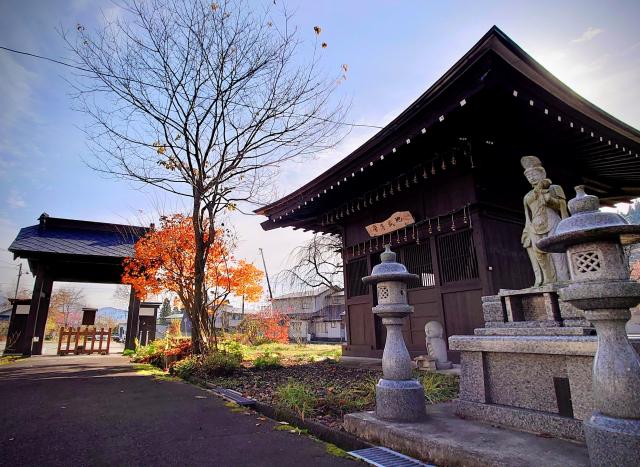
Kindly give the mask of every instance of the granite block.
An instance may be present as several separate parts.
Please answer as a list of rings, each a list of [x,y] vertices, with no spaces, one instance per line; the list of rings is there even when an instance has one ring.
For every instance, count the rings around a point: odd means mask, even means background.
[[[591,328],[579,327],[552,327],[548,328],[542,327],[487,327],[487,328],[474,329],[474,334],[480,336],[573,336],[592,335],[595,330]]]
[[[424,419],[426,414],[425,408],[424,391],[422,386],[417,380],[395,380],[381,379],[376,386],[376,416],[381,419],[386,420],[402,422],[412,422]]]
[[[514,407],[508,407],[490,404],[484,404],[468,401],[456,400],[456,414],[467,419],[480,420],[532,433],[550,435],[556,437],[581,442],[585,441],[582,421],[549,413]]]
[[[487,401],[494,404],[523,408],[557,414],[559,410],[554,383],[554,378],[567,378],[565,356],[561,355],[526,354],[485,353],[485,383],[487,394]]]
[[[640,465],[640,419],[622,419],[607,417],[600,413],[595,413],[584,423],[584,428],[591,465],[595,467],[607,467],[611,466],[622,467],[635,467]]]
[[[482,297],[482,305],[484,320],[485,322],[489,322],[493,321],[498,322],[504,322],[506,318],[505,310],[501,298],[495,294],[494,296],[488,296]]]
[[[560,327],[561,325],[560,321],[540,320],[536,320],[532,321],[526,321],[504,322],[493,322],[485,323],[485,327],[501,327],[508,328],[531,327],[536,327],[540,328],[549,327]]]
[[[587,446],[575,442],[538,436],[534,434],[494,426],[473,420],[461,419],[454,414],[454,403],[429,405],[429,415],[427,420],[421,423],[394,423],[376,419],[372,411],[345,415],[344,426],[346,431],[373,443],[382,445],[426,462],[440,466],[495,467],[517,466],[522,467],[567,467],[588,466]]]
[[[484,366],[483,356],[482,352],[463,352],[461,356],[460,394],[460,398],[471,401],[483,403],[487,401],[486,400]]]
[[[580,320],[580,319],[584,320],[584,312],[571,304],[560,299],[558,303],[559,307],[560,316],[566,323],[566,320]]]
[[[595,329],[586,319],[582,318],[578,318],[574,319],[564,319],[563,322],[564,326],[569,327],[579,327],[588,328],[590,332],[595,333]]]
[[[567,373],[569,380],[574,417],[581,420],[585,420],[589,418],[594,408],[594,404],[592,394],[592,380],[593,358],[586,356],[567,356],[566,361]]]
[[[518,353],[577,355],[594,356],[597,346],[597,337],[593,336],[450,336],[449,341],[449,350],[464,351],[472,351]],[[633,339],[636,345],[640,344],[640,339]]]

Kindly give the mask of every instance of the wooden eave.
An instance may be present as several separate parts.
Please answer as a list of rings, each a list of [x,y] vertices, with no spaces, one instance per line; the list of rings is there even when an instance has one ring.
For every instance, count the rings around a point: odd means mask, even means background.
[[[456,63],[424,93],[397,117],[370,139],[346,157],[305,185],[277,201],[254,211],[270,218],[261,224],[265,230],[288,226],[330,233],[339,233],[337,225],[321,225],[317,217],[327,210],[315,195],[343,180],[370,163],[378,160],[380,154],[386,154],[409,134],[406,129],[416,127],[415,119],[419,115],[432,114],[433,118],[428,122],[421,121],[420,125],[431,126],[445,109],[443,102],[449,101],[449,110],[457,106],[461,95],[469,97],[493,85],[502,86],[511,85],[512,81],[493,76],[484,81],[484,75],[478,80],[468,80],[470,70],[480,64],[486,68],[486,75],[507,72],[514,75],[525,93],[529,90],[537,96],[543,95],[566,113],[599,133],[613,137],[628,150],[636,154],[640,151],[640,132],[617,119],[578,95],[544,68],[499,29],[495,25]],[[628,160],[620,161],[620,151],[614,151],[601,141],[585,141],[585,157],[614,157],[607,166],[606,160],[595,160],[593,167],[603,171],[603,176],[616,171],[616,164],[629,164]],[[486,57],[496,57],[508,67],[492,67],[492,62]],[[635,187],[627,187],[619,195],[621,200],[627,192],[630,196],[636,192]],[[466,92],[460,94],[458,87],[462,81],[466,86]]]

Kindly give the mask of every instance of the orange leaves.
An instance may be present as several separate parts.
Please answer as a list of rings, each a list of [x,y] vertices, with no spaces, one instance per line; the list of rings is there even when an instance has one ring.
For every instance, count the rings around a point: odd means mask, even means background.
[[[264,273],[252,264],[243,260],[239,260],[231,275],[232,282],[236,295],[244,297],[246,301],[253,302],[260,300],[263,290],[261,283],[264,277]]]
[[[170,216],[162,217],[160,228],[149,232],[136,243],[134,257],[125,259],[124,266],[123,283],[131,285],[139,298],[143,299],[148,295],[168,291],[175,293],[185,307],[190,307],[194,298],[195,268],[196,259],[194,230],[191,218],[178,214]],[[232,294],[245,297],[248,301],[258,301],[262,293],[261,281],[263,273],[253,265],[242,261],[236,261],[231,255],[232,245],[221,229],[215,229],[215,237],[209,247],[205,267],[205,286],[214,299]]]

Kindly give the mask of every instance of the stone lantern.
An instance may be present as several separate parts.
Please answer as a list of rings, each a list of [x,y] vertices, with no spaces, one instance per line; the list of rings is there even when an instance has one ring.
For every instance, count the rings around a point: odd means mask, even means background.
[[[537,245],[541,250],[551,252],[566,252],[570,266],[571,282],[559,292],[563,300],[584,311],[586,319],[595,326],[598,337],[598,345],[593,368],[593,391],[594,411],[589,419],[584,422],[585,437],[592,465],[601,466],[610,465],[623,466],[637,465],[640,460],[640,358],[630,344],[626,334],[625,325],[630,318],[629,309],[640,302],[640,283],[630,280],[628,267],[625,263],[621,241],[640,236],[640,225],[630,225],[617,213],[599,212],[599,199],[595,196],[585,194],[583,186],[577,186],[575,198],[568,203],[572,216],[561,221],[553,235],[540,241]]]
[[[381,317],[387,332],[382,361],[383,377],[376,386],[376,417],[389,421],[408,422],[416,421],[425,417],[425,406],[423,389],[420,383],[412,377],[412,362],[404,341],[402,330],[404,319],[414,310],[407,302],[407,282],[417,280],[419,276],[407,272],[406,267],[396,261],[396,255],[387,244],[385,250],[380,256],[382,262],[373,268],[371,275],[362,279],[365,284],[376,284],[378,303],[373,309],[373,313]]]

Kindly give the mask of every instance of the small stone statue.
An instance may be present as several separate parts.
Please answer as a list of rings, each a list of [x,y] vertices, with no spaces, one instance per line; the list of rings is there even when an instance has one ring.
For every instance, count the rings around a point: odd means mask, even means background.
[[[563,219],[569,217],[565,195],[561,186],[552,184],[550,179],[546,178],[546,172],[538,158],[534,156],[526,156],[521,158],[521,164],[524,169],[524,174],[533,188],[524,196],[524,206],[526,222],[521,241],[529,256],[534,271],[536,287],[557,282],[563,282],[569,280],[569,270],[566,255],[555,253],[546,253],[538,249],[537,242],[543,238],[553,234],[558,223]]]
[[[436,321],[430,321],[425,326],[427,354],[431,359],[435,360],[437,369],[448,369],[452,368],[452,364],[447,358],[447,349],[442,325]]]

